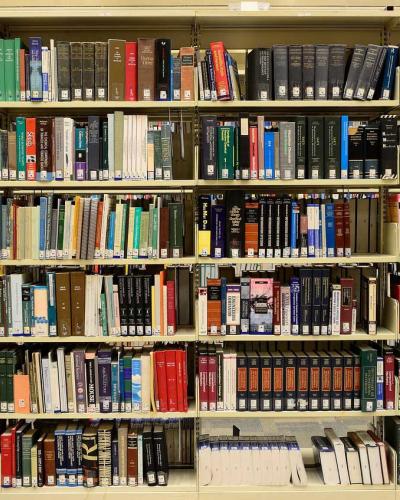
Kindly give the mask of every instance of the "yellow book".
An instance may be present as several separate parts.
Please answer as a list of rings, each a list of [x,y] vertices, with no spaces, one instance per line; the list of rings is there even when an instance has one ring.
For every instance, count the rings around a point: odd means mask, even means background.
[[[71,253],[72,257],[76,257],[77,251],[78,226],[79,217],[79,213],[81,200],[80,196],[76,196],[74,201],[75,205],[73,221],[73,224],[71,229],[72,233],[72,238]]]
[[[211,252],[211,231],[209,230],[199,230],[198,233],[198,255],[201,256],[205,257],[210,256]]]
[[[31,448],[31,483],[32,487],[37,487],[38,483],[38,460],[37,447],[37,443],[35,443]]]
[[[154,384],[154,372],[155,368],[154,363],[154,351],[150,351],[150,391],[151,409],[153,412],[157,412],[157,409],[155,401]]]
[[[115,228],[114,239],[114,244],[113,255],[116,256],[120,256],[121,245],[122,223],[123,204],[121,203],[117,203],[116,206]]]
[[[152,333],[154,336],[155,332],[155,326],[156,316],[155,309],[156,305],[155,300],[155,285],[151,286],[151,310],[152,318],[151,316]]]

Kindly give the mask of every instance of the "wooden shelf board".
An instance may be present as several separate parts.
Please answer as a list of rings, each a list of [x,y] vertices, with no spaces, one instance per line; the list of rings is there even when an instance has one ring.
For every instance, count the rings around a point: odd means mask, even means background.
[[[167,265],[188,265],[196,263],[196,257],[183,257],[181,258],[149,259],[95,259],[91,260],[77,259],[42,259],[44,260],[24,259],[18,260],[8,259],[0,260],[0,265],[9,266],[73,266],[102,265]]]
[[[220,258],[198,257],[196,261],[200,264],[234,265],[232,264],[269,264],[294,266],[299,265],[332,264],[338,264],[347,265],[358,264],[398,262],[399,260],[399,256],[386,254],[356,254],[349,257],[320,257],[316,258],[312,257],[296,258],[264,258],[252,257],[230,258]]]
[[[98,181],[62,181],[58,180],[48,181],[0,181],[0,189],[10,188],[17,189],[66,189],[70,188],[77,189],[77,188],[84,189],[119,189],[117,188],[125,189],[148,188],[162,188],[160,189],[173,188],[194,187],[197,185],[197,181],[188,179],[189,180],[140,180],[136,181],[132,180],[120,180]]]
[[[372,412],[350,411],[346,411],[341,411],[264,411],[199,411],[199,417],[208,419],[217,418],[217,419],[224,418],[252,418],[293,419],[306,418],[304,419],[329,418],[343,418],[348,417],[352,418],[356,417],[358,418],[363,417],[371,419],[373,417],[392,416],[400,414],[398,410],[383,410]]]
[[[388,186],[399,186],[399,179],[307,179],[277,180],[208,180],[200,179],[196,181],[198,187],[203,188],[215,187],[220,189],[227,188],[245,188],[249,187],[266,188],[286,187],[303,188],[313,187],[356,188],[374,188]]]
[[[89,101],[43,102],[21,101],[12,101],[8,102],[4,101],[0,101],[0,109],[6,110],[10,110],[14,109],[19,110],[25,109],[29,110],[50,109],[66,109],[70,110],[79,109],[137,109],[153,109],[157,110],[178,108],[180,109],[193,108],[197,105],[197,101]]]

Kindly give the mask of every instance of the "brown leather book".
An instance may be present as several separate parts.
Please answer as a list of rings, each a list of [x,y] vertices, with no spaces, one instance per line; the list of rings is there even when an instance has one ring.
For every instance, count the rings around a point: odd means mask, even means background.
[[[161,207],[160,212],[160,257],[165,258],[169,257],[168,253],[169,243],[169,207]]]
[[[125,73],[125,40],[110,39],[108,42],[108,88],[109,100],[114,101],[124,101]]]
[[[149,101],[154,100],[155,82],[155,39],[145,38],[138,38],[138,100]]]
[[[55,439],[54,432],[49,432],[44,440],[44,484],[47,486],[56,486],[56,474],[55,451]]]
[[[56,273],[56,297],[57,319],[57,328],[58,336],[71,336],[71,308],[70,285],[70,274],[66,272],[62,272],[60,273]]]
[[[72,335],[81,336],[85,336],[85,273],[82,271],[78,271],[74,272],[71,272],[70,276],[71,296],[71,327]]]
[[[245,202],[245,256],[253,257],[258,255],[258,233],[259,219],[258,217],[259,205],[257,201],[249,200]]]
[[[136,486],[138,483],[138,443],[137,432],[132,426],[129,430],[127,440],[127,468],[128,482],[128,486]]]
[[[207,328],[209,334],[215,334],[220,333],[221,327],[221,280],[219,279],[207,279]]]
[[[181,60],[181,100],[187,101],[194,100],[194,47],[182,47],[179,52]]]

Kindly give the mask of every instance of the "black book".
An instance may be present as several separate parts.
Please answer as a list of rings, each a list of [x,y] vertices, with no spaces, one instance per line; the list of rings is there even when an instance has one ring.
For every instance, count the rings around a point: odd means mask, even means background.
[[[307,167],[308,177],[312,179],[319,179],[323,178],[324,166],[324,117],[313,116],[315,117],[307,117],[307,143],[308,147],[307,158]]]
[[[315,57],[316,51],[314,45],[303,45],[302,69],[303,77],[302,75],[303,85],[303,98],[307,100],[311,100],[315,99]]]
[[[312,312],[311,323],[311,331],[312,335],[321,335],[321,309],[322,287],[322,278],[320,269],[312,269],[312,307],[311,314]]]
[[[155,486],[157,483],[156,472],[156,468],[154,448],[152,429],[151,425],[145,425],[143,429],[143,465],[145,477],[147,482],[148,486]]]
[[[95,100],[108,100],[108,42],[95,42]]]
[[[85,427],[82,437],[82,458],[83,480],[84,487],[93,487],[98,485],[98,449],[97,426],[93,425]]]
[[[275,100],[289,100],[289,94],[288,87],[289,83],[288,68],[288,47],[284,45],[273,45],[273,63],[274,85],[274,96]]]
[[[152,276],[150,275],[148,276],[142,276],[143,284],[143,290],[144,316],[144,323],[145,335],[152,335],[152,311],[151,298]]]
[[[210,49],[206,49],[205,54],[205,59],[207,66],[208,79],[210,87],[211,100],[217,100],[216,82],[215,77],[215,72],[212,60],[212,56],[211,51]]]
[[[329,317],[330,290],[330,269],[320,269],[321,279],[321,311],[320,315],[321,333],[323,335],[328,335]]]
[[[100,166],[100,139],[99,134],[100,124],[100,120],[99,116],[88,116],[88,164],[89,180],[98,180],[99,176]]]
[[[300,289],[300,334],[307,335],[311,335],[312,315],[313,283],[313,278],[312,269],[307,269],[303,268],[299,269]]]
[[[248,411],[248,387],[247,364],[247,357],[245,352],[237,352],[236,363],[236,407],[237,411]]]
[[[83,66],[82,70],[83,88],[83,99],[89,101],[95,99],[95,47],[94,43],[90,42],[82,42],[82,50]]]
[[[112,481],[112,485],[118,486],[120,482],[119,479],[119,459],[118,436],[117,429],[118,428],[114,427],[112,435],[111,448],[111,459]]]
[[[302,46],[298,45],[290,45],[288,51],[288,64],[289,86],[289,100],[299,100],[303,99],[303,84],[302,80],[303,72],[303,65],[302,60],[303,56],[302,51]]]
[[[140,336],[144,335],[144,304],[143,287],[143,283],[142,276],[138,275],[139,276],[134,276],[135,302],[135,315],[136,335],[140,335]]]
[[[328,75],[329,53],[329,45],[316,45],[315,50],[315,99],[322,100],[326,100],[328,97]]]
[[[101,125],[102,130],[101,135],[101,160],[100,164],[101,168],[101,173],[103,180],[109,180],[109,173],[108,152],[109,134],[108,121],[104,120]]]
[[[95,360],[95,356],[89,357],[91,358],[85,357],[86,382],[87,404],[88,410],[96,411],[97,398],[96,397],[96,373]]]
[[[369,44],[367,50],[363,64],[357,83],[354,94],[354,98],[361,100],[366,100],[370,86],[371,79],[372,79],[374,70],[378,60],[382,47],[378,45]]]
[[[295,152],[295,173],[296,179],[304,179],[307,177],[306,174],[306,116],[295,116],[295,139],[296,143]]]
[[[274,258],[278,258],[282,257],[282,243],[283,239],[282,234],[282,211],[283,213],[282,206],[282,198],[278,197],[275,200],[274,205],[273,228],[273,233],[275,237],[274,246]]]
[[[207,66],[207,62],[206,60],[202,60],[200,64],[200,68],[199,71],[201,69],[203,85],[204,96],[204,100],[211,100],[211,90],[210,86],[209,75]]]
[[[156,470],[157,482],[158,486],[167,486],[168,482],[168,476],[169,470],[166,443],[164,430],[162,425],[155,425],[153,431],[153,436],[154,450]]]
[[[248,411],[260,411],[259,398],[259,383],[260,359],[257,353],[250,351],[246,351],[247,363],[247,378],[248,382],[247,401],[247,407]]]
[[[385,46],[381,48],[380,54],[374,69],[370,82],[369,91],[368,89],[367,99],[370,100],[374,99],[375,92],[378,86],[384,63],[385,63],[386,57],[389,48]]]
[[[235,190],[226,192],[226,229],[227,233],[226,238],[226,247],[229,253],[228,258],[243,257],[244,237],[244,206],[243,193]]]
[[[354,98],[354,94],[364,61],[367,50],[367,47],[364,45],[355,45],[352,56],[348,72],[343,94],[343,99],[350,99],[350,100]]]
[[[268,100],[272,99],[272,54],[270,48],[256,48],[247,53],[246,60],[246,98],[249,100]]]
[[[28,431],[30,427],[30,423],[24,423],[17,429],[15,439],[15,456],[16,464],[15,462],[16,470],[15,468],[16,478],[16,486],[21,488],[23,478],[22,461],[23,457],[22,456],[22,442],[23,434]]]
[[[326,352],[322,351],[317,351],[320,359],[321,381],[320,392],[321,396],[320,403],[320,410],[331,410],[331,400],[332,378],[332,373],[331,358]]]
[[[121,335],[125,337],[128,333],[128,303],[127,286],[127,282],[128,276],[117,276],[118,291],[119,307],[120,319]]]
[[[250,179],[250,158],[249,135],[249,119],[248,115],[244,114],[240,116],[240,126],[239,149],[239,161],[242,179]]]
[[[363,177],[364,167],[364,145],[365,125],[361,122],[353,121],[349,121],[348,132],[348,160],[349,170],[348,175],[350,179],[358,179]]]
[[[335,44],[329,47],[328,79],[328,99],[338,100],[342,99],[343,94],[346,59],[346,46],[342,44]]]
[[[273,411],[283,411],[283,403],[285,399],[285,379],[284,362],[284,358],[281,352],[277,351],[272,351],[271,353],[273,369],[273,392],[272,396],[273,400]]]
[[[266,200],[266,227],[265,231],[266,237],[266,257],[274,257],[274,253],[275,235],[274,231],[275,221],[274,222],[275,212],[274,208],[275,204],[275,199],[269,195]]]
[[[72,100],[82,100],[82,42],[71,42],[70,48],[71,52],[71,84]]]
[[[381,153],[380,150],[381,143],[380,136],[380,130],[379,123],[368,123],[364,129],[364,135],[365,145],[364,149],[365,153],[364,164],[364,178],[371,179],[376,179],[380,177],[380,167],[379,162]]]
[[[341,175],[341,116],[326,116],[324,119],[325,159],[324,177],[327,179],[339,179]]]
[[[354,377],[353,358],[352,354],[346,351],[339,351],[343,359],[343,410],[353,410],[353,399]]]
[[[258,239],[258,257],[266,257],[266,231],[265,233],[266,225],[266,199],[264,196],[260,196],[259,203],[259,216]]]
[[[171,95],[170,82],[170,72],[171,50],[171,43],[170,39],[157,39],[155,42],[155,63],[156,85],[156,100],[169,100]]]
[[[211,116],[201,116],[201,179],[217,179],[218,174],[217,169],[217,117],[213,115]]]
[[[70,43],[68,42],[60,41],[56,43],[57,65],[57,74],[58,96],[59,101],[71,101],[71,84],[70,53]]]
[[[397,117],[394,115],[382,115],[380,118],[381,136],[380,155],[380,159],[382,174],[384,178],[390,178],[397,175]]]

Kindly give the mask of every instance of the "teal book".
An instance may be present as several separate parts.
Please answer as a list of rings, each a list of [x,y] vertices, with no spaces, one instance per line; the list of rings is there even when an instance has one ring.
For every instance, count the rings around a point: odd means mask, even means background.
[[[218,179],[226,179],[233,180],[235,176],[235,164],[234,141],[234,131],[235,127],[231,126],[219,126],[217,130],[218,172]]]
[[[132,359],[132,411],[141,411],[141,384],[142,386],[141,377],[141,357],[137,353]]]
[[[133,257],[135,258],[139,258],[140,234],[141,218],[142,208],[140,207],[135,207],[134,226],[133,252]]]
[[[125,247],[126,241],[126,226],[127,222],[129,205],[125,202],[124,204],[123,202],[122,221],[121,239],[120,246],[120,252],[121,258],[125,258],[127,256]]]
[[[18,36],[14,41],[14,48],[15,54],[14,52],[15,68],[15,97],[16,101],[20,101],[21,99],[20,70],[20,58],[21,40]]]
[[[15,89],[15,50],[15,44],[14,39],[4,39],[4,60],[5,82],[5,100],[9,102],[16,100]]]
[[[56,291],[55,276],[55,272],[51,271],[46,274],[46,281],[48,292],[48,314],[49,332],[49,336],[57,336],[57,323],[56,300]]]
[[[26,180],[26,121],[25,117],[16,117],[16,152],[17,174],[17,180]]]
[[[148,233],[148,239],[147,237],[148,243],[148,249],[147,254],[148,258],[152,258],[153,251],[152,246],[153,223],[153,218],[154,204],[150,204],[149,207],[149,212]]]
[[[101,293],[100,299],[101,315],[101,320],[102,336],[108,336],[107,319],[107,310],[105,293]]]

